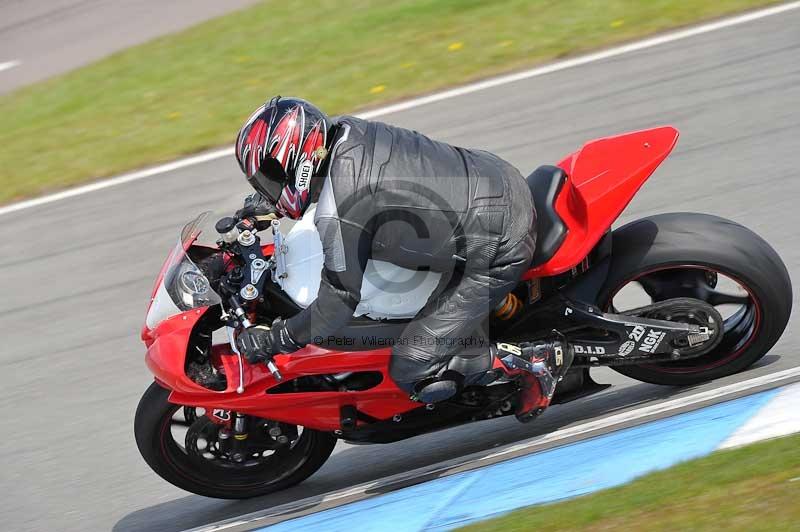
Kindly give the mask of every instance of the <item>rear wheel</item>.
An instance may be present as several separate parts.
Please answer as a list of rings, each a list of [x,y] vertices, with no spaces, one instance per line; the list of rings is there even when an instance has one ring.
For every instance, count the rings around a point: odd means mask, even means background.
[[[759,236],[739,224],[714,216],[692,213],[675,213],[653,216],[633,222],[613,232],[613,254],[609,276],[602,290],[600,302],[607,309],[622,313],[626,310],[673,298],[684,297],[699,299],[713,305],[724,318],[722,339],[712,351],[697,358],[653,364],[615,367],[618,372],[644,382],[668,385],[688,385],[723,377],[744,370],[765,355],[780,337],[789,319],[792,303],[791,283],[786,268],[777,253]]]
[[[241,499],[264,495],[299,483],[320,468],[332,452],[337,439],[327,433],[251,418],[248,438],[245,445],[239,445],[240,453],[229,452],[220,434],[221,425],[216,424],[200,410],[167,402],[169,391],[153,383],[144,394],[137,409],[135,421],[135,435],[138,448],[148,465],[161,477],[178,487],[197,494],[214,498]]]

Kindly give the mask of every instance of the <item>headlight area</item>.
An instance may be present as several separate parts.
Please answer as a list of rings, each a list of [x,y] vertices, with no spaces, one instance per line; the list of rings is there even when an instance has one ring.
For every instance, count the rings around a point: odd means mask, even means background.
[[[190,260],[184,260],[176,267],[172,279],[165,283],[166,289],[171,299],[180,310],[184,311],[218,304],[221,300],[211,287],[210,281],[200,269]]]
[[[213,290],[211,282],[204,271],[190,258],[190,254],[198,256],[199,261],[210,274],[214,275],[222,263],[221,253],[210,248],[192,246],[187,254],[179,241],[178,246],[173,250],[163,276],[154,294],[145,322],[148,329],[153,330],[164,320],[183,312],[197,308],[209,307],[220,303],[221,297]]]

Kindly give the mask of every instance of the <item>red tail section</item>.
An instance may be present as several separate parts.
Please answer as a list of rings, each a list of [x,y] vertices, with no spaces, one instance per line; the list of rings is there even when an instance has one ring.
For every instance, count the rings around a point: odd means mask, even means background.
[[[675,128],[667,126],[591,141],[578,151],[568,156],[557,165],[568,173],[568,178],[555,203],[555,209],[568,228],[568,233],[561,247],[549,261],[527,272],[523,279],[555,275],[566,271],[579,264],[588,254],[628,204],[647,179],[674,148],[679,134]]]

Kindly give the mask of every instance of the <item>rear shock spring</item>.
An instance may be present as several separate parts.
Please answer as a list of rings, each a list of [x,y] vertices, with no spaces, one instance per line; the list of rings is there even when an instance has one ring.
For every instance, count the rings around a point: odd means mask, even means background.
[[[494,309],[494,316],[499,319],[505,321],[510,319],[520,311],[522,307],[522,301],[514,294],[509,292],[505,297]]]

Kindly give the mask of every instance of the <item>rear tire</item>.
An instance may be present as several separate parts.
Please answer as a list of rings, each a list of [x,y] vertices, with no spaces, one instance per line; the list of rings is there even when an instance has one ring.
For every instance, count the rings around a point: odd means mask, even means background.
[[[684,361],[632,366],[620,366],[612,369],[637,380],[661,385],[689,385],[720,378],[742,371],[764,356],[779,339],[789,320],[792,304],[792,286],[786,267],[774,249],[765,241],[747,228],[728,220],[714,216],[694,213],[669,213],[637,220],[613,232],[612,261],[608,277],[598,300],[602,308],[611,308],[614,296],[626,285],[638,279],[647,282],[647,276],[671,275],[675,272],[700,270],[723,275],[737,281],[749,294],[750,305],[741,316],[750,320],[739,325],[740,332],[751,335],[738,341],[723,342],[711,352],[698,358]]]
[[[181,489],[203,496],[226,499],[244,499],[263,495],[289,487],[302,481],[319,469],[330,455],[336,443],[336,438],[328,433],[305,429],[290,449],[275,453],[268,467],[242,468],[214,466],[213,462],[207,465],[202,460],[190,455],[173,438],[171,431],[173,416],[182,407],[168,402],[169,391],[154,383],[145,392],[139,403],[135,418],[134,430],[137,445],[145,461],[159,476]]]

